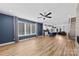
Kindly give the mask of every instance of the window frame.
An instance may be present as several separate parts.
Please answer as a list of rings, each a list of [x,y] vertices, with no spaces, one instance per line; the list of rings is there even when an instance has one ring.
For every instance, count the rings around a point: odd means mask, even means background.
[[[19,21],[18,22],[18,37],[25,36],[36,35],[37,29],[36,23],[30,23]],[[24,35],[20,35],[19,32],[19,23],[24,23]],[[30,24],[30,34],[27,34],[26,31],[26,24]],[[32,24],[35,24],[35,33],[32,33]]]
[[[31,27],[31,32],[32,34],[36,34],[36,28],[36,24],[33,24],[32,22]],[[33,33],[32,29],[33,29],[32,25],[34,25],[35,27],[35,32]]]
[[[30,28],[30,33],[28,34],[27,33],[25,29],[26,35],[30,35],[31,35],[31,26]],[[27,24],[31,25],[29,24],[31,23],[25,23],[25,27],[27,30],[26,25]]]
[[[24,36],[22,35],[20,35],[19,32],[19,23],[23,23],[25,22],[18,22],[18,35],[20,36]],[[25,24],[24,25],[24,34],[25,36]]]

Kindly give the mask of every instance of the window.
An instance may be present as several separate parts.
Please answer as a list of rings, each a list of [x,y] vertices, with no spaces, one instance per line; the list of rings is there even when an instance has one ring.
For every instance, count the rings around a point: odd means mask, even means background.
[[[24,36],[31,35],[35,35],[36,33],[36,24],[32,23],[27,23],[19,21],[18,22],[18,36]]]
[[[35,34],[35,24],[32,24],[32,34]]]
[[[30,24],[26,24],[26,34],[30,34],[31,30],[30,32]]]
[[[25,30],[24,29],[24,23],[19,23],[19,35],[24,35],[25,31],[24,33]]]

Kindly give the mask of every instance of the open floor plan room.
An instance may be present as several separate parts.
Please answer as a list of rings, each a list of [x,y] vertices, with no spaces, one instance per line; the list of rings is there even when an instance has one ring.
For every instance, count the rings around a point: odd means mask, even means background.
[[[0,56],[78,56],[79,54],[79,3],[0,3]]]

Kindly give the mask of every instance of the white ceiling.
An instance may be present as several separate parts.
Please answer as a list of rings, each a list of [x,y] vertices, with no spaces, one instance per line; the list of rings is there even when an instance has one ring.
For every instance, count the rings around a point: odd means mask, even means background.
[[[5,4],[1,3],[3,4],[0,3],[0,12],[3,13],[10,14],[20,17],[31,20],[36,21],[42,22],[42,19],[38,19],[38,17],[40,17],[39,13],[42,12],[47,12],[51,11],[52,13],[51,17],[52,15],[52,19],[46,19],[45,23],[51,24],[54,25],[58,25],[56,24],[61,25],[62,25],[67,23],[70,17],[75,17],[76,15],[76,5],[78,4],[70,3],[36,3],[38,4],[34,3],[5,3],[7,4],[3,3]]]

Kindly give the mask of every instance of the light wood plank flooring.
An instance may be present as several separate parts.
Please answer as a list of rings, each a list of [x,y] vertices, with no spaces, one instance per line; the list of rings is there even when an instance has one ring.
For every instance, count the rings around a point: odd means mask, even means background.
[[[29,40],[25,40],[15,44],[12,44],[5,46],[0,47],[0,55],[5,56],[76,56],[77,54],[75,48],[75,44],[73,40],[67,39],[67,38],[63,36],[58,35],[55,37],[51,37],[47,36],[43,37],[45,36],[35,37],[34,37]]]

